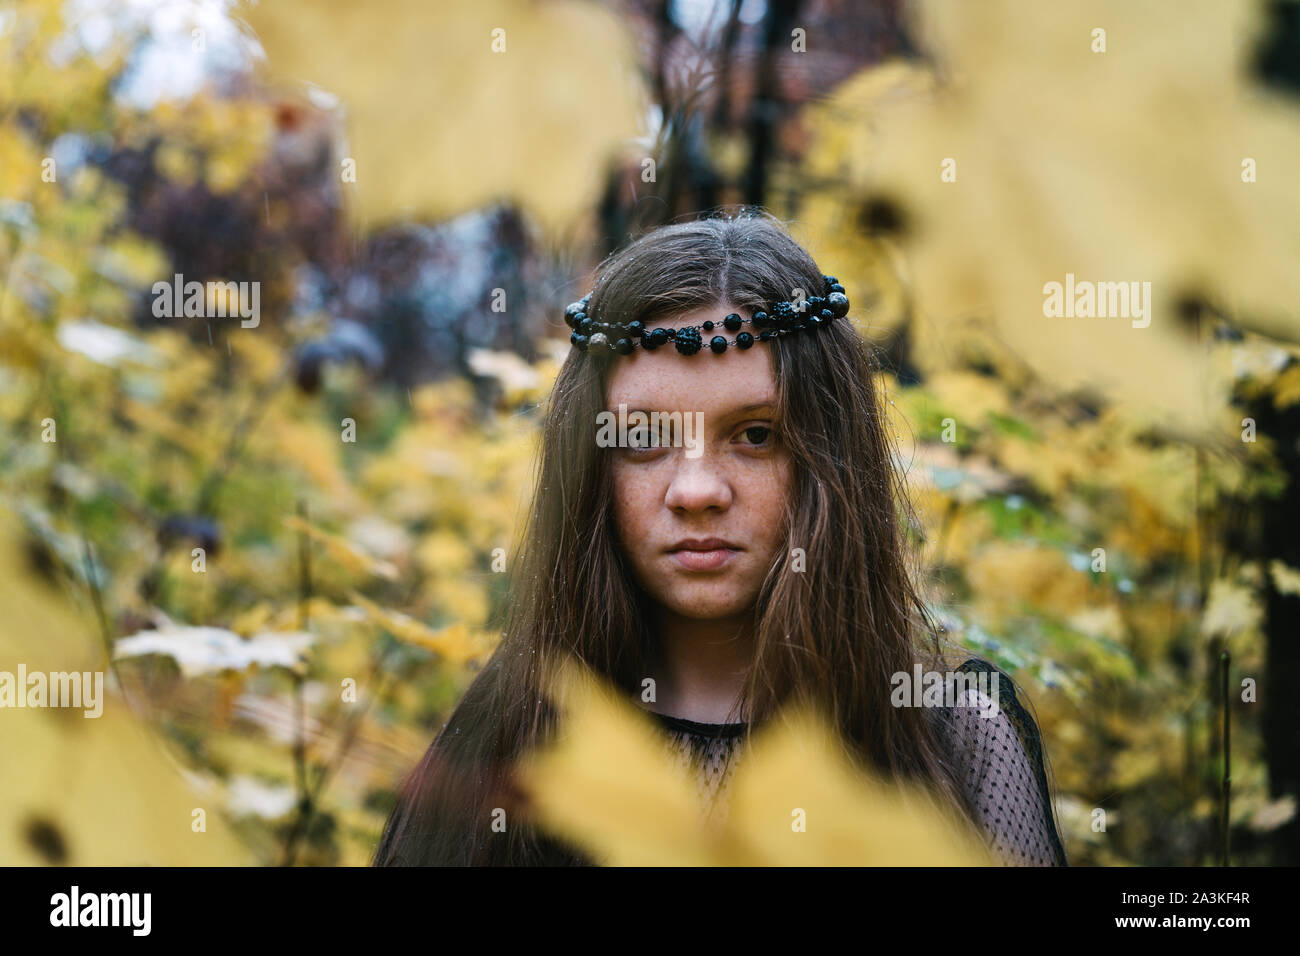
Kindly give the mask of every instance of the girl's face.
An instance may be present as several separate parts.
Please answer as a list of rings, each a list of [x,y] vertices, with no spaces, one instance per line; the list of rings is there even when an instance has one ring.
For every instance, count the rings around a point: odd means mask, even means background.
[[[621,544],[643,589],[667,611],[701,620],[740,616],[752,608],[764,578],[784,543],[783,513],[791,476],[791,460],[778,432],[775,379],[768,344],[756,342],[748,351],[729,346],[723,355],[712,354],[707,344],[709,337],[727,332],[702,333],[705,347],[693,356],[681,356],[670,343],[649,353],[639,348],[616,359],[608,380],[606,408],[617,417],[622,403],[628,416],[634,411],[678,413],[683,426],[676,436],[663,424],[658,448],[627,423],[631,447],[610,447],[617,528]],[[741,310],[727,303],[652,322],[653,327],[695,326]]]

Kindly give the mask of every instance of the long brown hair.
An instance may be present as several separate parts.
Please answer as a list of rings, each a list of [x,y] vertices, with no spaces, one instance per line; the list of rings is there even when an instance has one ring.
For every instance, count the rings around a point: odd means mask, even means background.
[[[891,675],[940,664],[944,647],[920,593],[904,526],[913,514],[895,461],[872,349],[848,320],[836,320],[824,328],[772,340],[780,435],[793,457],[794,486],[786,507],[787,544],[771,566],[754,606],[756,652],[738,707],[760,722],[794,699],[811,700],[835,722],[847,752],[864,767],[889,777],[922,783],[966,815],[949,756],[922,708],[890,706]],[[551,661],[570,654],[630,696],[637,692],[657,649],[649,606],[616,542],[609,458],[594,438],[597,413],[605,409],[607,372],[618,357],[574,350],[559,371],[547,409],[531,508],[520,554],[515,559],[502,641],[404,785],[376,852],[374,864],[481,864],[583,862],[577,851],[512,820],[505,833],[492,832],[492,811],[509,801],[509,766],[516,756],[545,738],[556,720],[541,684]],[[776,218],[758,209],[743,208],[734,215],[721,214],[660,227],[611,255],[599,268],[588,312],[621,321],[648,320],[726,302],[752,312],[784,298],[821,292],[823,272]],[[793,550],[803,548],[804,574],[790,568]]]

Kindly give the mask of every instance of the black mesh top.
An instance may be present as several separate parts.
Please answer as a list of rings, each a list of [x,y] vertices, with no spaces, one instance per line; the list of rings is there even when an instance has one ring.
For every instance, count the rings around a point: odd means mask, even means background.
[[[926,710],[936,721],[963,783],[963,795],[993,854],[1009,866],[1068,866],[1054,817],[1038,727],[1018,699],[1012,680],[999,671],[997,713],[991,717],[979,716],[990,702],[981,693],[973,706],[931,707]],[[650,712],[667,734],[669,752],[680,768],[695,774],[699,782],[699,798],[715,819],[725,815],[725,800],[721,800],[737,763],[733,758],[750,732],[749,723],[711,724]],[[986,661],[971,657],[956,670],[973,672],[997,670]]]

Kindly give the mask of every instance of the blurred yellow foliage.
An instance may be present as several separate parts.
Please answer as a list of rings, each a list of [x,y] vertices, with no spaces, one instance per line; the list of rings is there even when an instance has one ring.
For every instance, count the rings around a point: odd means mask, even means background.
[[[944,81],[922,67],[894,62],[853,77],[826,103],[821,163],[849,170],[852,192],[898,204],[908,225],[908,261],[919,310],[940,325],[983,311],[1042,377],[1063,388],[1090,386],[1141,411],[1147,420],[1202,434],[1227,399],[1227,382],[1211,373],[1205,350],[1177,316],[1182,295],[1207,295],[1282,338],[1300,338],[1293,304],[1300,299],[1300,230],[1300,182],[1289,173],[1300,150],[1300,129],[1294,104],[1247,79],[1263,3],[1214,0],[1133,4],[1122,0],[1046,4],[1009,0],[975,4],[946,0],[924,0],[915,6],[918,33]],[[1044,315],[1046,283],[1065,283],[1067,273],[1085,281],[1151,282],[1150,327],[1133,328],[1129,318],[1055,318]],[[923,360],[944,352],[940,341],[920,354]],[[1255,181],[1243,177],[1247,158],[1255,163]],[[1104,26],[1104,52],[1093,32]]]
[[[967,567],[967,574],[977,605],[990,621],[997,622],[1021,612],[1027,605],[1040,604],[1066,614],[1081,609],[1088,600],[1090,588],[1085,573],[1074,569],[1060,550],[1025,541],[993,541],[977,552]]]
[[[573,664],[565,664],[554,677],[565,714],[560,739],[549,749],[523,760],[519,777],[542,824],[578,844],[603,862],[614,865],[687,865],[754,866],[777,865],[988,865],[991,861],[976,835],[965,830],[921,794],[874,780],[854,769],[818,716],[805,710],[783,713],[759,733],[737,767],[728,796],[730,806],[724,821],[707,821],[698,803],[694,783],[672,766],[648,717]]]
[[[366,612],[370,619],[398,639],[436,652],[452,663],[460,664],[483,659],[492,651],[491,642],[481,634],[474,634],[462,619],[440,630],[430,628],[406,614],[385,608],[354,592],[350,596],[351,600]]]
[[[330,557],[345,568],[355,573],[380,577],[395,581],[399,576],[397,568],[390,562],[375,557],[344,537],[328,533],[297,516],[290,515],[284,518],[284,525],[290,530],[303,533],[322,546]]]
[[[343,180],[361,220],[369,226],[396,218],[448,217],[511,196],[545,228],[559,232],[598,202],[607,164],[625,142],[638,133],[643,99],[637,80],[632,38],[612,11],[570,0],[539,4],[515,0],[460,0],[431,4],[418,0],[372,0],[363,5],[337,0],[283,0],[247,9],[247,16],[278,75],[309,81],[342,98],[346,105],[355,183]]]
[[[111,676],[104,674],[102,715],[88,718],[77,708],[5,708],[1,713],[0,762],[6,769],[6,782],[0,790],[0,860],[12,865],[63,863],[79,866],[130,865],[240,865],[253,861],[223,821],[213,795],[194,793],[161,742],[139,722],[113,688]],[[5,609],[4,627],[0,629],[0,669],[15,674],[21,663],[28,672],[106,672],[105,653],[94,638],[93,626],[50,584],[35,574],[21,545],[22,533],[8,508],[0,509],[0,603]],[[195,809],[205,810],[205,831],[192,830]]]

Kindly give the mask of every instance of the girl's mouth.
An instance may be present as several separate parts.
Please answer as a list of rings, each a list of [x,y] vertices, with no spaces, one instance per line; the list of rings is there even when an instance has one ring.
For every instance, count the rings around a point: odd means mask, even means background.
[[[689,538],[680,540],[671,547],[668,552],[682,569],[692,571],[713,571],[724,567],[737,554],[743,549],[728,540],[716,537],[707,538]]]

